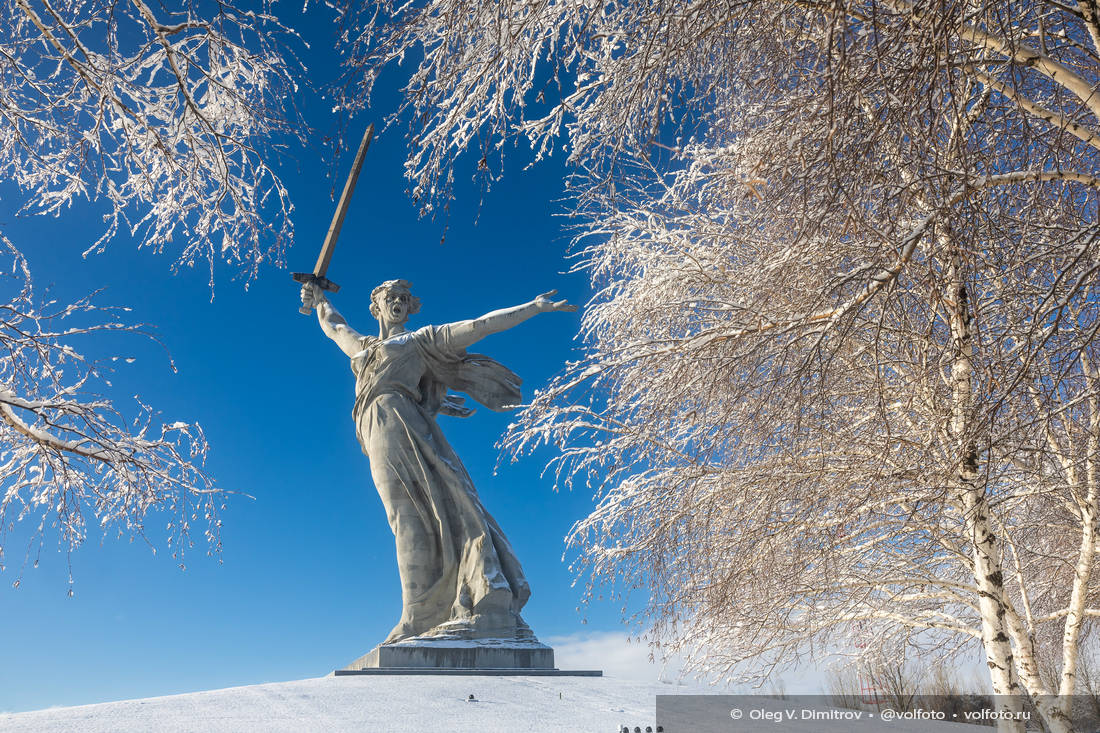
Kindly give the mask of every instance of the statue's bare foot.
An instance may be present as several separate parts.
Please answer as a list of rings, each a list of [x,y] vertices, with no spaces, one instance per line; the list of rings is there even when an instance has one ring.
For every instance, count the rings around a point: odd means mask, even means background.
[[[516,627],[516,638],[522,640],[535,640],[535,636],[532,630],[520,616],[518,613],[515,613]]]
[[[382,644],[388,644],[395,643],[413,637],[417,635],[410,622],[402,621],[393,629]]]

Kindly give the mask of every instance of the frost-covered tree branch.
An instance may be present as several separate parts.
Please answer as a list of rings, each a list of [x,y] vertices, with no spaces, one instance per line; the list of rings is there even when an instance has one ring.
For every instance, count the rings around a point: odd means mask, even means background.
[[[296,62],[285,42],[294,38],[265,0],[234,3],[188,0],[175,6],[136,0],[12,0],[0,12],[0,170],[13,184],[7,211],[61,216],[80,198],[104,216],[104,229],[89,236],[85,254],[100,250],[120,234],[173,257],[173,267],[209,267],[211,287],[216,262],[224,262],[249,281],[265,263],[280,264],[292,234],[288,191],[275,173],[273,156],[281,147],[305,135],[294,105]],[[0,256],[13,264],[10,301],[0,307],[0,556],[18,521],[34,527],[29,559],[54,527],[67,550],[83,542],[90,524],[144,537],[148,517],[165,514],[174,556],[191,544],[191,528],[204,533],[212,551],[219,550],[217,509],[222,499],[203,469],[207,446],[200,427],[182,422],[161,425],[154,410],[138,401],[134,409],[120,408],[104,395],[110,363],[82,356],[75,346],[107,331],[142,332],[118,319],[118,312],[85,299],[69,304],[41,304],[35,299],[25,259],[6,238]]]
[[[191,531],[201,532],[210,552],[220,552],[218,511],[223,494],[203,471],[207,445],[200,426],[181,422],[161,425],[152,409],[138,402],[135,410],[122,411],[98,392],[110,384],[107,378],[117,357],[96,361],[82,356],[71,344],[92,335],[110,332],[141,334],[140,329],[117,320],[118,313],[86,299],[67,305],[37,303],[24,258],[5,238],[2,257],[11,266],[1,280],[11,299],[0,305],[0,570],[6,541],[18,523],[32,523],[33,538],[24,560],[37,561],[37,552],[55,528],[60,546],[71,551],[85,540],[90,524],[107,532],[146,537],[147,520],[166,521],[171,553],[181,564],[184,551],[192,545]]]
[[[278,138],[301,138],[293,105],[291,55],[280,43],[291,33],[263,6],[190,1],[174,8],[154,7],[141,0],[14,0],[0,13],[0,169],[26,193],[23,211],[57,214],[79,197],[105,205],[105,231],[89,250],[101,249],[119,231],[132,235],[142,245],[173,253],[176,266],[208,265],[224,259],[251,279],[263,262],[280,263],[292,233],[289,195],[271,166]]]

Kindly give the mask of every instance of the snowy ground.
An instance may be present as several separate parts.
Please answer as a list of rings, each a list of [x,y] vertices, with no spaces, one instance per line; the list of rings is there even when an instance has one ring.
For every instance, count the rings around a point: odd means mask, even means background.
[[[655,695],[707,693],[711,690],[611,678],[571,677],[333,676],[130,701],[0,715],[0,731],[38,733],[65,731],[117,733],[132,731],[202,731],[234,733],[252,731],[348,731],[388,733],[431,733],[438,732],[515,733],[519,731],[600,733],[655,726]],[[665,733],[708,733],[712,731],[778,733],[950,733],[955,730],[979,733],[993,729],[917,721],[849,720],[804,720],[780,699],[758,698],[749,706],[760,711],[735,722],[724,715],[722,721],[665,728]],[[472,693],[477,702],[467,701]]]

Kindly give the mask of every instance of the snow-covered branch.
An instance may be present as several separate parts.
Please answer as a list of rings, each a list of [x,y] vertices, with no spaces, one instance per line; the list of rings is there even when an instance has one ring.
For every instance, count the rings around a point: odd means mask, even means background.
[[[182,562],[183,552],[192,545],[191,528],[202,533],[211,553],[220,551],[218,512],[223,494],[203,471],[207,445],[200,426],[181,422],[160,425],[155,412],[140,403],[124,412],[96,392],[107,384],[105,376],[118,356],[106,361],[87,360],[72,345],[83,337],[105,331],[140,334],[142,328],[117,321],[115,312],[86,299],[49,311],[36,301],[25,261],[6,239],[0,239],[5,259],[15,266],[3,279],[11,299],[0,305],[0,561],[4,554],[4,540],[17,522],[30,523],[35,540],[28,549],[28,560],[45,541],[48,529],[56,528],[60,545],[69,551],[84,542],[90,522],[110,531],[145,537],[148,517],[167,517],[171,554]]]
[[[0,169],[24,191],[23,211],[59,214],[78,197],[106,204],[105,229],[89,250],[101,249],[119,230],[133,235],[141,245],[172,252],[177,267],[206,264],[212,272],[216,261],[228,261],[250,279],[264,263],[280,263],[292,233],[289,195],[272,167],[276,136],[302,137],[292,102],[293,73],[281,41],[292,36],[265,8],[194,0],[160,18],[143,0],[14,0],[2,14],[0,69]]]

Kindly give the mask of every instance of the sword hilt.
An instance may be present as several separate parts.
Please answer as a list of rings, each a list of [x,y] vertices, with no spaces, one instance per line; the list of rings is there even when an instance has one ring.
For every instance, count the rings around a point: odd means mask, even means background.
[[[304,284],[313,284],[325,291],[332,292],[337,292],[341,287],[324,276],[319,276],[312,273],[293,272],[292,277],[295,281]],[[309,306],[303,305],[299,310],[302,314],[309,315],[312,310]]]

